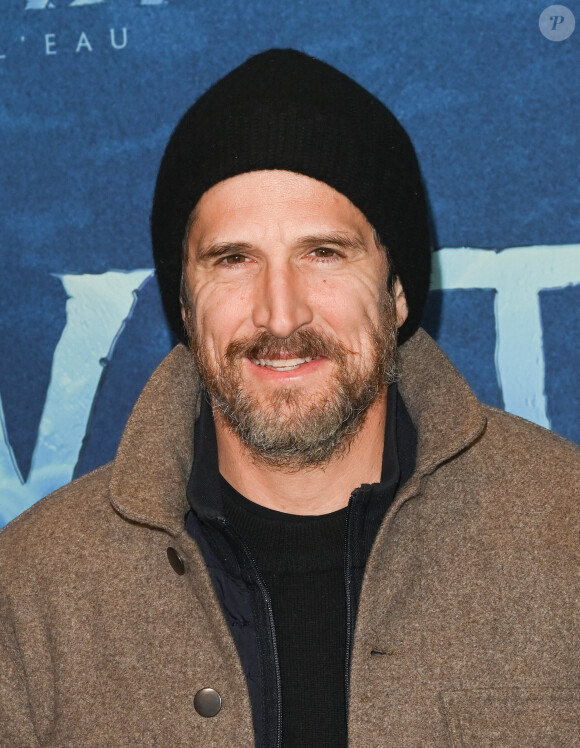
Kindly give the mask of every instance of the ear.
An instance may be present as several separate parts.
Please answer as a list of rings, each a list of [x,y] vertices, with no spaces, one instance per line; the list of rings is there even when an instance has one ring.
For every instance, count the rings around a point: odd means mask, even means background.
[[[397,277],[393,286],[393,290],[395,297],[395,303],[397,324],[397,328],[401,327],[407,318],[408,314],[408,306],[404,290],[399,278]]]

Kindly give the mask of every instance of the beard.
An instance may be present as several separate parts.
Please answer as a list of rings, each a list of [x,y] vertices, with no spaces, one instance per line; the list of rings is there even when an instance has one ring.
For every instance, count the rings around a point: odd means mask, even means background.
[[[186,309],[186,328],[202,381],[209,395],[214,412],[237,436],[255,460],[270,467],[290,472],[323,465],[346,450],[364,423],[368,410],[387,386],[396,379],[395,358],[397,339],[396,313],[394,295],[387,292],[377,326],[368,320],[366,333],[370,343],[366,356],[356,355],[339,341],[313,329],[299,329],[283,340],[264,330],[252,338],[238,339],[228,345],[222,367],[218,364],[195,330],[190,309]],[[261,395],[254,392],[242,381],[244,359],[277,359],[281,354],[301,358],[323,356],[335,363],[335,370],[321,391],[310,391],[305,385],[281,386]]]

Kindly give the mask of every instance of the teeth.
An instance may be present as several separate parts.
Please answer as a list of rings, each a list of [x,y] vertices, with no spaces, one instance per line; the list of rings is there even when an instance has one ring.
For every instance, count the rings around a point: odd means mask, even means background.
[[[298,368],[302,364],[312,361],[314,357],[307,357],[303,358],[281,359],[252,359],[252,362],[257,365],[274,369],[278,371],[287,371]]]

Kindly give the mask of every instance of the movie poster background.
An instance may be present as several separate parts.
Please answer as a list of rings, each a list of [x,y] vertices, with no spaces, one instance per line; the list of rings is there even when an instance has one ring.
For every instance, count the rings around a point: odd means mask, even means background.
[[[545,3],[487,2],[352,2],[271,3],[264,0],[209,2],[202,0],[5,0],[0,11],[0,189],[2,274],[0,278],[0,383],[2,432],[0,438],[0,526],[52,489],[112,458],[129,411],[151,371],[174,344],[163,317],[152,268],[148,216],[156,172],[166,142],[180,115],[208,86],[248,56],[271,46],[300,48],[341,68],[386,102],[405,125],[416,145],[432,207],[437,249],[432,288],[424,322],[481,397],[580,442],[578,378],[580,319],[579,98],[577,80],[580,59],[578,30],[558,40],[572,25],[573,5],[544,15],[544,35],[539,22]]]

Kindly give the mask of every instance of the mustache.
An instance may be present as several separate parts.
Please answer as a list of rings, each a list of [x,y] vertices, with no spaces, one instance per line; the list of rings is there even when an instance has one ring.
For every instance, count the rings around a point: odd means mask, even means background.
[[[306,328],[294,331],[291,335],[285,338],[279,338],[267,331],[263,331],[252,338],[244,338],[233,341],[228,345],[225,356],[229,364],[241,357],[246,357],[252,359],[275,359],[281,356],[301,358],[323,356],[341,363],[345,363],[350,350],[337,340],[329,336],[311,329]]]

